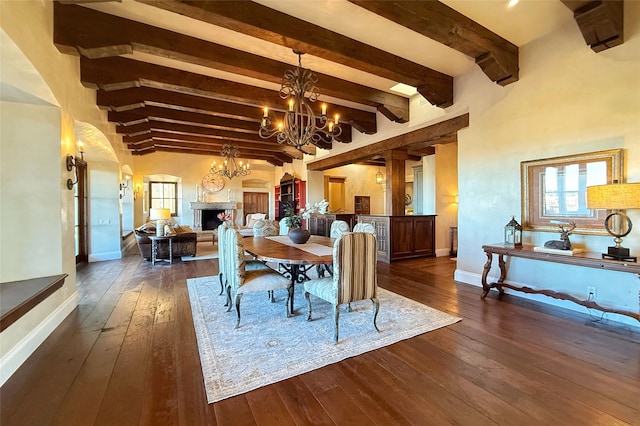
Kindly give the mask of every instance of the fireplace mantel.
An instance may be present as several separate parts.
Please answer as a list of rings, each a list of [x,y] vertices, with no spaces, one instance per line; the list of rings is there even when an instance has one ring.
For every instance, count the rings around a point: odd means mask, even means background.
[[[236,218],[237,202],[190,202],[191,208],[193,211],[193,229],[197,232],[202,231],[202,210],[218,210],[223,211],[231,216],[234,222]]]
[[[237,202],[190,202],[191,208],[193,210],[233,210],[237,209]]]

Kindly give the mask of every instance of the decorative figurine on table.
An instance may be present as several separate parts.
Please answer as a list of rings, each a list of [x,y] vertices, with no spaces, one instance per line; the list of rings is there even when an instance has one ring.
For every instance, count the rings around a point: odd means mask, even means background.
[[[562,223],[558,225],[561,231],[560,240],[552,240],[545,242],[544,247],[549,248],[561,250],[572,250],[572,246],[569,237],[570,233],[576,228],[576,223],[571,221],[568,225],[572,226],[566,230],[563,225],[567,225],[567,223]]]

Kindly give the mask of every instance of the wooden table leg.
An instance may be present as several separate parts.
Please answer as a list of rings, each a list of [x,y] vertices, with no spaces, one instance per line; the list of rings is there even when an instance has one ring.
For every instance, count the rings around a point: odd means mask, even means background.
[[[487,283],[487,277],[489,272],[491,268],[492,260],[492,253],[488,252],[484,252],[487,256],[487,260],[484,266],[481,281],[483,289],[483,292],[480,299],[484,299],[487,295],[491,288],[491,287],[492,286]]]

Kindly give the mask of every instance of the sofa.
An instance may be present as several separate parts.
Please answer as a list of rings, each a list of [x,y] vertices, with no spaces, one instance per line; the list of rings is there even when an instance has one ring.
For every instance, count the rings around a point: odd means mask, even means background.
[[[182,256],[196,257],[197,233],[192,231],[188,226],[180,226],[176,224],[170,224],[169,228],[171,233],[176,235],[172,242],[172,249],[174,258]],[[149,236],[156,234],[155,222],[149,222],[134,230],[136,241],[142,258],[147,261],[151,260],[151,254],[152,242]],[[168,245],[160,243],[158,247],[157,259],[168,258]]]

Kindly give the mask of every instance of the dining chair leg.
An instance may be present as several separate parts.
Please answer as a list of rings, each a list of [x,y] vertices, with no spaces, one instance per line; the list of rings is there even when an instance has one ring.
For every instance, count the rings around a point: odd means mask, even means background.
[[[334,304],[333,307],[334,328],[334,344],[338,344],[339,327],[338,329],[339,319],[339,304]]]
[[[223,275],[221,271],[219,274],[219,278],[221,290],[219,294],[220,295],[222,295],[224,292]]]
[[[305,292],[305,297],[307,301],[308,307],[308,314],[307,321],[311,321],[312,311],[310,299],[310,294],[309,292]]]
[[[224,305],[228,307],[228,308],[226,312],[228,312],[230,311],[232,307],[231,288],[232,287],[228,286],[226,287],[227,299],[227,303]]]
[[[380,331],[376,323],[377,318],[379,310],[379,302],[377,298],[373,298],[371,299],[374,305],[374,310],[373,323],[375,328],[379,333]]]
[[[294,296],[294,289],[293,284],[290,284],[287,288],[287,299],[285,303],[286,309],[287,318],[291,317],[293,314],[290,310],[290,301]]]
[[[237,316],[237,320],[235,328],[237,329],[239,327],[241,315],[240,314],[240,306],[242,295],[242,293],[240,293],[236,295],[235,305],[236,307]]]

